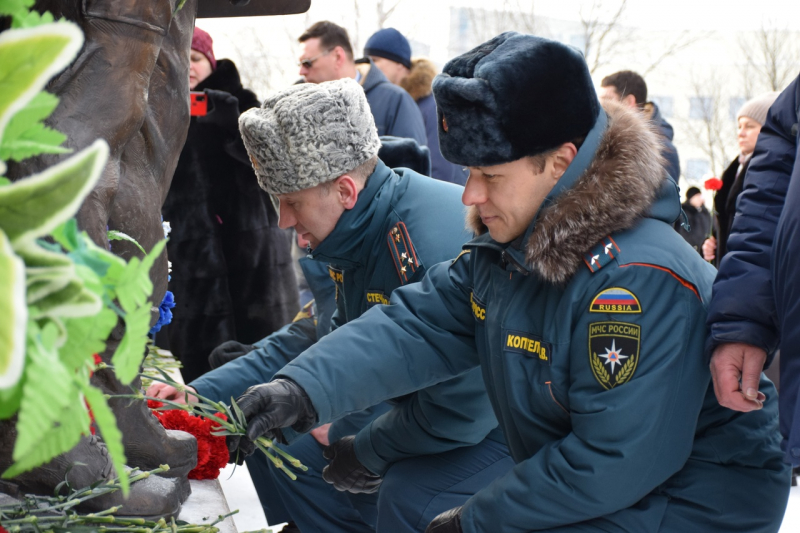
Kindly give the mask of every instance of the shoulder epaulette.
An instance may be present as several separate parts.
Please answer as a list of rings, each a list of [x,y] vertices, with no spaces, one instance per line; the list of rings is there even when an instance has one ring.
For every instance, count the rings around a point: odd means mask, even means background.
[[[297,314],[291,322],[296,322],[304,319],[309,318],[315,317],[316,313],[316,309],[315,300],[312,300],[305,304],[301,310]]]
[[[471,250],[469,249],[464,249],[466,250],[462,250],[456,258],[452,260],[452,264],[454,264],[463,256],[470,253]]]
[[[610,263],[621,250],[610,236],[607,236],[594,246],[591,251],[584,256],[584,261],[589,270],[593,273],[599,270],[604,266]]]
[[[389,231],[387,238],[387,243],[399,277],[402,284],[406,284],[413,276],[416,271],[420,266],[419,260],[405,224],[402,222],[397,222]]]

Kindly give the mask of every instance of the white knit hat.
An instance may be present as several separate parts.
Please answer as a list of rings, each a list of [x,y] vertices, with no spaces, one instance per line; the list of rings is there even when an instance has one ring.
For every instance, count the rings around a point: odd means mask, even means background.
[[[748,100],[737,113],[737,121],[744,116],[754,120],[763,126],[766,120],[767,112],[779,95],[779,92],[768,92]]]
[[[261,108],[250,109],[240,116],[239,125],[243,140],[261,187],[271,194],[283,194],[305,189],[336,179],[376,156],[380,145],[376,127],[362,87],[351,78],[316,84],[306,83],[293,86],[264,101]]]

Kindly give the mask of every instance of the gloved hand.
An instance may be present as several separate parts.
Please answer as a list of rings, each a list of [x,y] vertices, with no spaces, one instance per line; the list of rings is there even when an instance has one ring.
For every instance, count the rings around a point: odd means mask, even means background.
[[[223,343],[216,347],[209,355],[208,360],[210,366],[212,370],[217,368],[232,360],[247,354],[255,349],[255,345],[242,344],[237,341],[231,340]]]
[[[323,454],[324,458],[330,461],[330,464],[323,469],[322,476],[325,481],[333,485],[337,490],[355,493],[373,493],[377,491],[382,481],[381,477],[375,474],[361,464],[356,455],[354,446],[355,436],[346,436],[324,449]]]
[[[277,379],[267,383],[251,387],[241,396],[236,401],[248,423],[246,436],[229,435],[226,440],[231,459],[251,454],[255,449],[254,441],[263,436],[284,442],[280,428],[289,427],[300,433],[307,432],[316,422],[317,414],[310,400],[304,390],[294,382],[288,379]]]
[[[462,507],[456,507],[438,515],[434,518],[426,528],[425,533],[462,533],[461,521]]]
[[[227,92],[213,89],[206,89],[205,91],[210,105],[206,115],[197,117],[198,123],[207,124],[213,124],[229,131],[238,133],[238,120],[240,115],[238,98]]]

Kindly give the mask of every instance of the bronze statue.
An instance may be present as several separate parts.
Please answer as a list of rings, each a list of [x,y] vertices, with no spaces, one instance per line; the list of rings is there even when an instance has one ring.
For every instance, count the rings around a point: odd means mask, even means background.
[[[112,149],[102,177],[77,214],[78,226],[87,232],[96,243],[127,259],[141,254],[135,246],[124,241],[107,241],[107,230],[114,229],[130,235],[148,251],[162,238],[161,211],[186,135],[189,120],[188,73],[190,43],[199,0],[156,0],[39,0],[33,8],[76,22],[84,32],[86,43],[74,63],[50,82],[48,89],[62,100],[47,124],[68,135],[66,146],[77,151],[103,137]],[[86,503],[89,511],[124,503],[125,513],[151,516],[176,514],[188,493],[186,474],[196,465],[196,439],[184,432],[164,430],[143,401],[110,400],[123,438],[128,464],[148,471],[164,463],[171,465],[165,479],[136,483],[131,490],[132,499],[124,502],[118,492]],[[75,449],[36,469],[0,485],[0,492],[50,493],[67,476],[74,487],[115,476],[102,443],[95,437],[84,437]],[[234,16],[237,8],[244,14],[283,14],[307,11],[310,0],[255,1],[241,9],[222,0],[201,1],[200,13],[209,16]],[[60,160],[64,156],[42,155],[9,166],[8,177],[15,180],[41,170]],[[167,254],[161,254],[150,273],[154,288],[151,302],[159,303],[167,289]],[[0,423],[0,471],[11,465],[15,419]],[[130,392],[106,369],[94,374],[93,383],[109,394]],[[121,323],[112,333],[102,357],[107,363],[123,335]],[[155,306],[151,324],[157,320],[158,312]],[[78,461],[87,467],[69,467]]]

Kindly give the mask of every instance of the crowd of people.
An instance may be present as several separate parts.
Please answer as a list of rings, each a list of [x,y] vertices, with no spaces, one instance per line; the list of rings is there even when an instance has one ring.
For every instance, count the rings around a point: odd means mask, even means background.
[[[214,57],[211,36],[195,28],[189,86],[208,95],[209,112],[193,120],[163,212],[174,230],[168,247],[177,309],[165,339],[183,363],[188,395],[165,384],[153,384],[149,396],[193,402],[195,393],[223,403],[234,397],[249,423],[246,437],[228,437],[232,461],[245,460],[269,523],[288,522],[283,532],[414,532],[447,533],[505,531],[594,532],[777,532],[784,516],[793,466],[800,463],[800,426],[793,426],[800,370],[795,338],[800,287],[794,282],[799,216],[793,206],[800,191],[795,165],[800,84],[747,101],[737,115],[740,155],[725,172],[712,219],[699,188],[689,188],[681,205],[677,183],[680,165],[671,127],[648,97],[644,78],[632,71],[606,76],[596,90],[582,54],[556,41],[508,31],[449,61],[440,74],[428,58],[412,57],[409,42],[397,29],[380,29],[366,43],[362,59],[356,59],[345,28],[324,20],[309,27],[298,39],[300,81],[261,102],[242,86],[234,63]],[[310,468],[291,481],[254,449],[253,440],[267,435]],[[781,397],[764,373],[780,347]]]

